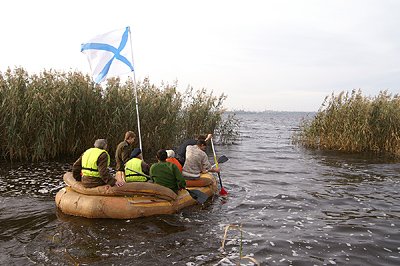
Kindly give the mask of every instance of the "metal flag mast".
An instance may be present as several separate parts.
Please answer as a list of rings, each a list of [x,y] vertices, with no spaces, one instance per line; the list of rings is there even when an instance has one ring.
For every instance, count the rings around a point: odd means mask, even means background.
[[[132,73],[134,82],[135,98],[136,107],[137,117],[138,128],[139,144],[140,148],[142,152],[142,157],[143,155],[142,143],[141,138],[140,122],[139,115],[138,103],[137,94],[137,89],[135,75],[135,70],[133,69]],[[132,43],[132,37],[130,29],[130,26],[128,26],[129,30],[130,40],[131,47],[131,51],[133,51]],[[134,65],[133,54],[133,52],[131,53],[132,59],[132,65]]]

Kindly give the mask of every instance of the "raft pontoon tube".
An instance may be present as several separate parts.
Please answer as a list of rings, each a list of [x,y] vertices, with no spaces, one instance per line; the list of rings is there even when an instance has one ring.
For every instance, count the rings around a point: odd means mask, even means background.
[[[61,189],[56,195],[55,199],[56,205],[63,213],[90,218],[105,218],[128,219],[160,214],[169,214],[185,207],[196,203],[197,201],[190,196],[187,190],[179,190],[178,196],[170,189],[153,183],[145,182],[129,182],[120,187],[106,185],[93,188],[86,188],[78,181],[74,179],[71,172],[67,172],[63,177],[64,181],[68,186]],[[213,175],[209,174],[202,174],[200,179],[195,181],[187,180],[187,189],[196,189],[210,196],[214,194],[217,190],[216,181]],[[117,178],[122,172],[117,172]]]

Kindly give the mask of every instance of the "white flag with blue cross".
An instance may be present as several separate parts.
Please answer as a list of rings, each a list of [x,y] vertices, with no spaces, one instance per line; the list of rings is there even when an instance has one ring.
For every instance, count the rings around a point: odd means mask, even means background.
[[[93,38],[88,42],[81,45],[81,52],[87,56],[95,83],[99,83],[104,81],[108,78],[117,76],[128,73],[133,71],[133,66],[130,28],[126,27],[126,28],[109,32],[105,34],[99,35]]]

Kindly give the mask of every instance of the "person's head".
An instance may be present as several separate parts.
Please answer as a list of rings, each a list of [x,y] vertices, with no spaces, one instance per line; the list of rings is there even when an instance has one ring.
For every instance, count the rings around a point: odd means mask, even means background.
[[[167,153],[165,149],[161,149],[157,151],[157,155],[156,156],[157,160],[161,161],[165,161],[167,158]]]
[[[201,134],[201,135],[198,136],[197,140],[205,140],[207,138],[206,135]]]
[[[206,141],[202,139],[198,140],[196,145],[202,150],[204,151],[206,149],[206,145],[207,145]]]
[[[130,144],[132,144],[134,142],[136,135],[133,131],[127,131],[125,135],[125,141],[126,141]]]
[[[131,158],[137,158],[142,159],[142,152],[140,148],[136,148],[132,151],[131,156]]]
[[[172,150],[166,150],[167,154],[167,157],[170,158],[174,158],[175,156],[175,152]]]
[[[107,148],[107,143],[106,139],[97,139],[94,144],[94,147],[97,148],[106,150]]]

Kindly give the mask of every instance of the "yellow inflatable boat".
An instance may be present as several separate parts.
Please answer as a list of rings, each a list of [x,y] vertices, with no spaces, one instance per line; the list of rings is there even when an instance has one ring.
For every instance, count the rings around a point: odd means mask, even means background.
[[[187,190],[180,190],[178,195],[168,188],[156,184],[145,182],[129,182],[120,187],[106,185],[93,188],[85,188],[80,182],[75,180],[71,172],[67,172],[63,177],[64,181],[68,186],[61,189],[56,195],[55,199],[56,205],[63,213],[90,218],[105,218],[128,219],[160,214],[169,214],[198,202],[189,193]],[[197,190],[211,196],[217,191],[216,180],[214,176],[210,174],[202,174],[200,180],[196,181],[187,181],[187,188],[190,190]],[[120,180],[122,172],[117,172],[116,178]]]

